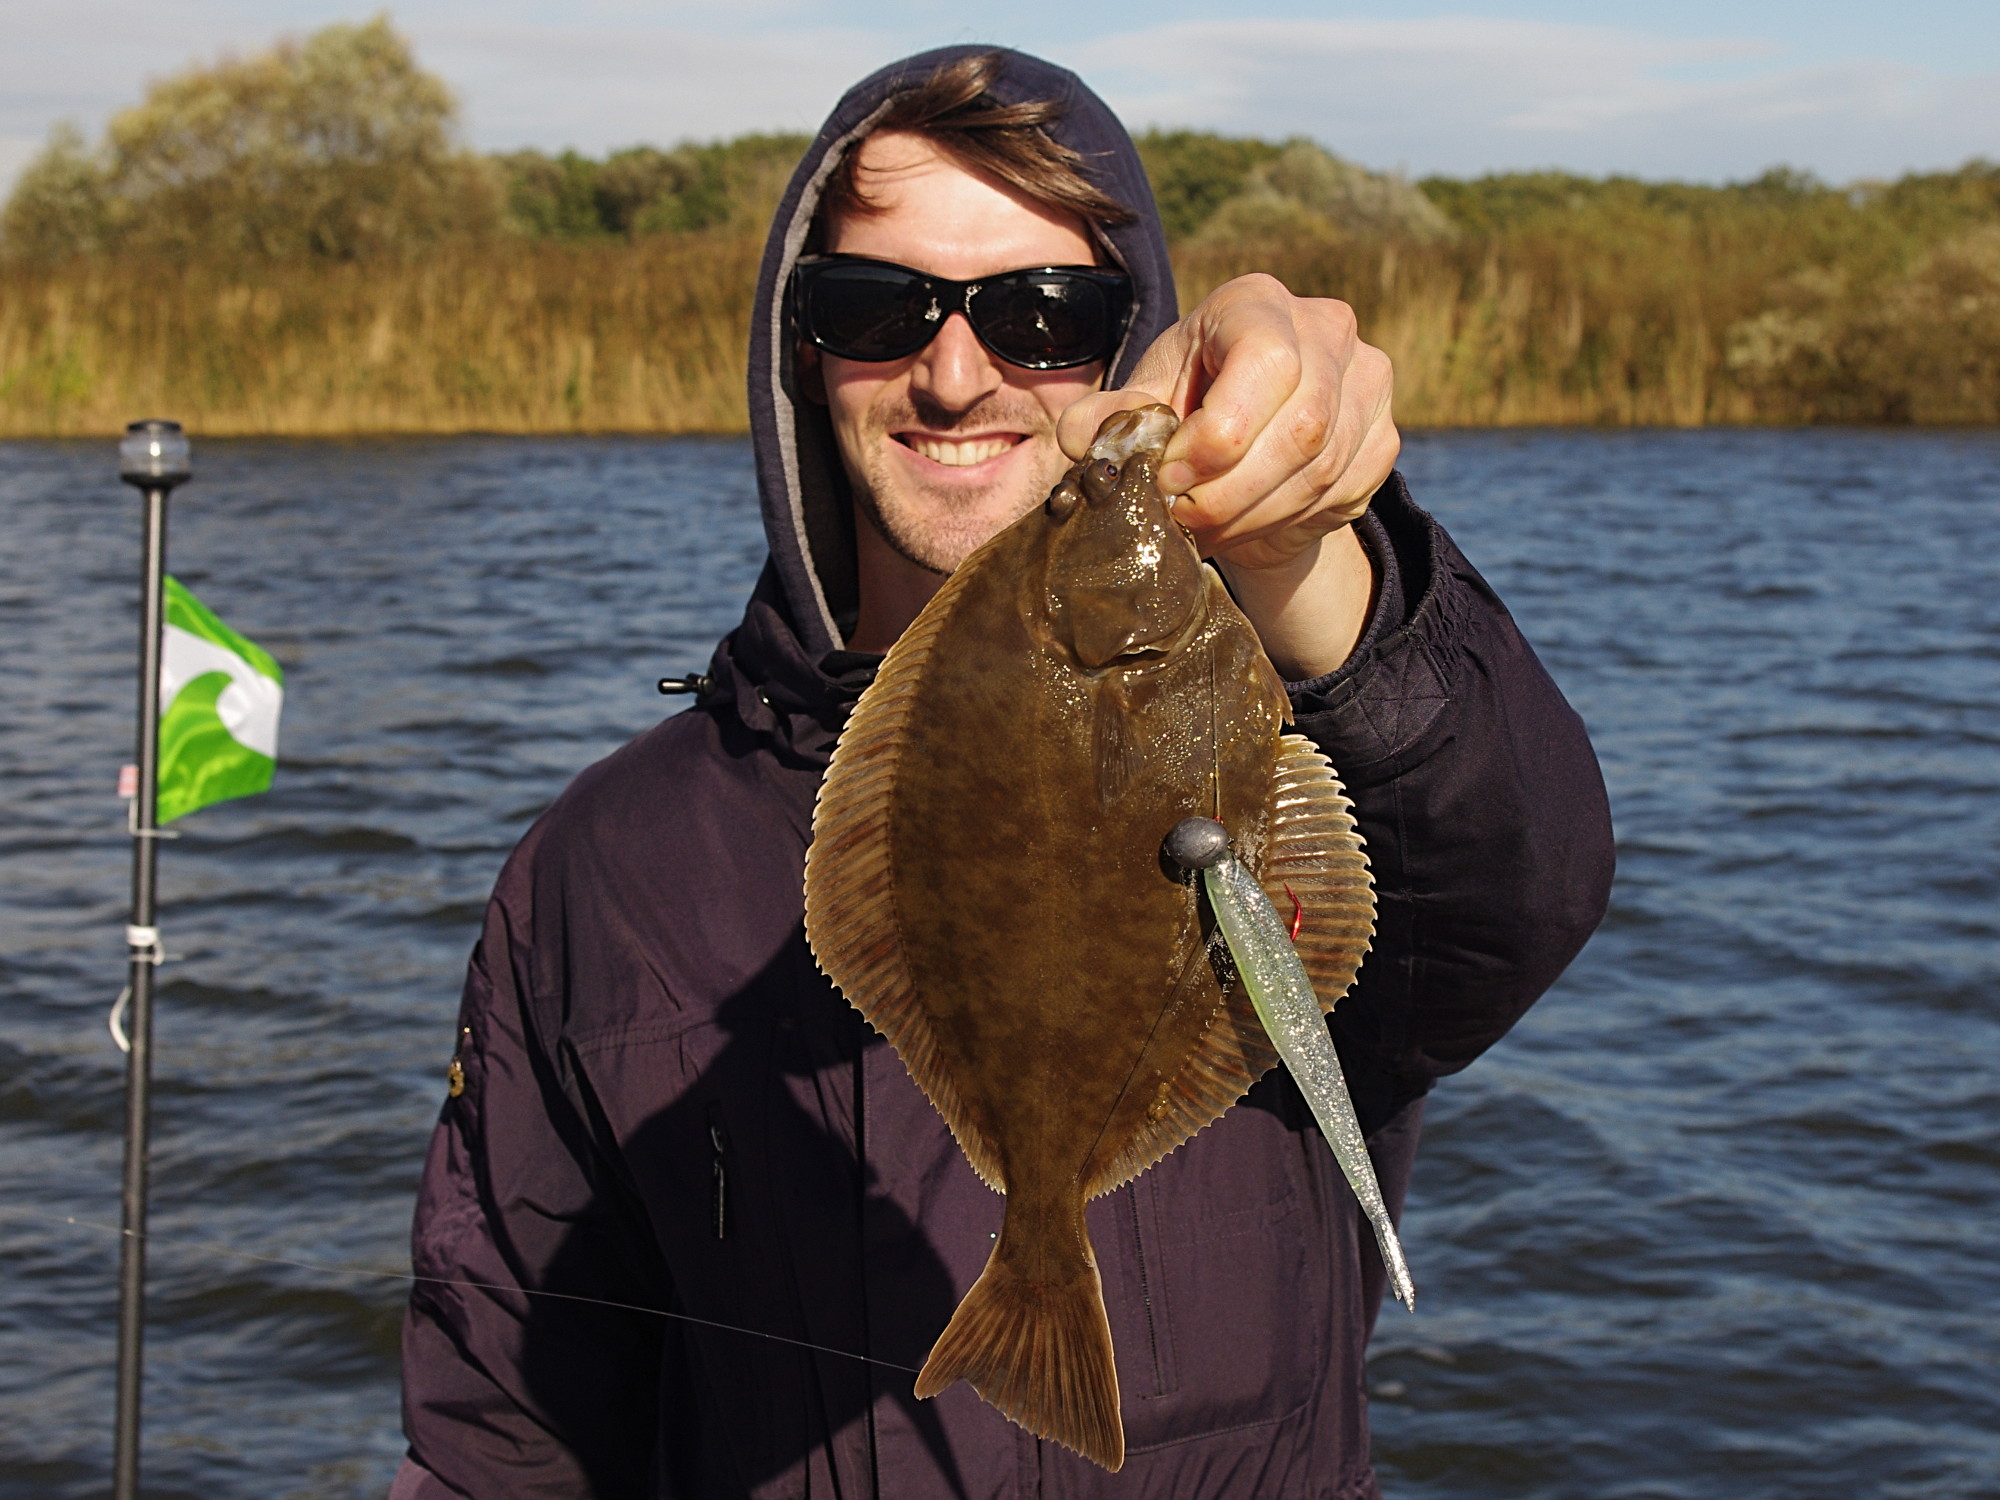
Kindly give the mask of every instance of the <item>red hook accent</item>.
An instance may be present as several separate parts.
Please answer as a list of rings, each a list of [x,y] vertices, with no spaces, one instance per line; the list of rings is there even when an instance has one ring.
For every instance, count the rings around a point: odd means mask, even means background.
[[[1301,902],[1287,882],[1283,888],[1292,901],[1294,909],[1290,927],[1290,940],[1296,945],[1303,923],[1303,911]]]

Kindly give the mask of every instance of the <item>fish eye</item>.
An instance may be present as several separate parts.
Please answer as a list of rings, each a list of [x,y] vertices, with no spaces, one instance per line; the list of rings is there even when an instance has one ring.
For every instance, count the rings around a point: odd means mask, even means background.
[[[1086,462],[1073,474],[1071,479],[1086,500],[1095,505],[1114,502],[1118,494],[1118,482],[1122,466],[1105,458]]]
[[[1045,506],[1048,515],[1057,520],[1064,519],[1075,510],[1082,497],[1077,488],[1069,483],[1061,483],[1048,496]]]

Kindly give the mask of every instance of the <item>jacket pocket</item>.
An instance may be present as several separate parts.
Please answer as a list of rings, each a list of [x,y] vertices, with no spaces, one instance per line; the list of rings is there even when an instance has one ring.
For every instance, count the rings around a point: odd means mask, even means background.
[[[1285,1419],[1311,1397],[1325,1365],[1330,1245],[1313,1252],[1307,1242],[1319,1217],[1310,1211],[1300,1136],[1268,1111],[1239,1106],[1135,1181],[1092,1206],[1090,1218],[1114,1338],[1129,1452]]]

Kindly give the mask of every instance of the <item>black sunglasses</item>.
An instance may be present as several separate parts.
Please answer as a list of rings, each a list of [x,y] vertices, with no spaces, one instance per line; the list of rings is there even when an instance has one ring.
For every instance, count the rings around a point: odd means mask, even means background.
[[[806,256],[795,265],[790,284],[792,317],[798,334],[826,353],[865,363],[903,359],[927,346],[953,313],[962,313],[985,348],[1006,363],[1034,370],[1064,369],[1108,359],[1115,353],[1131,309],[1131,280],[1121,273],[1076,265],[1014,270],[973,281],[954,282],[890,262],[847,255]]]

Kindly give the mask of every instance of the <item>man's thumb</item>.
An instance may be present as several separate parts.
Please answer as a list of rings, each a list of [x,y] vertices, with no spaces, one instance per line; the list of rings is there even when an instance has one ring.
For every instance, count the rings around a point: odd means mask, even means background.
[[[1134,385],[1115,391],[1091,393],[1071,404],[1059,419],[1057,436],[1064,453],[1073,461],[1081,459],[1090,447],[1104,421],[1119,412],[1161,402],[1162,398]]]
[[[1073,460],[1082,458],[1104,420],[1118,412],[1152,404],[1164,404],[1173,408],[1184,420],[1188,413],[1179,394],[1186,389],[1185,368],[1195,344],[1185,319],[1167,329],[1144,354],[1124,388],[1090,394],[1073,403],[1060,417],[1057,434],[1060,447]]]

